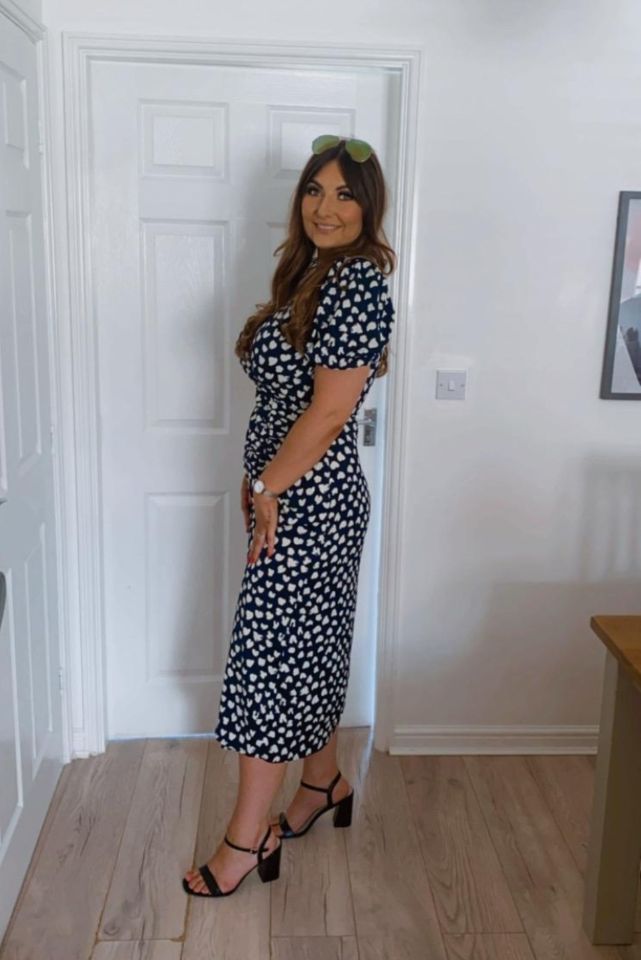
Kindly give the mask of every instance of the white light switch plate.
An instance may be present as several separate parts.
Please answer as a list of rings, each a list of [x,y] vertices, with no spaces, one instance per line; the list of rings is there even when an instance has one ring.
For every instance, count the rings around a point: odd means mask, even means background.
[[[458,400],[465,399],[466,377],[467,371],[449,371],[437,370],[436,399],[454,399]]]

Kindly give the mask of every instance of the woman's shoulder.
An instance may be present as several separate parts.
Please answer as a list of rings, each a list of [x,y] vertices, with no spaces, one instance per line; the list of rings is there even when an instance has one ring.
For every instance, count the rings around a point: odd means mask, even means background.
[[[322,286],[316,313],[321,325],[343,323],[346,317],[374,320],[370,315],[374,310],[377,324],[385,325],[394,322],[395,310],[391,297],[386,276],[374,261],[365,256],[358,256],[337,258],[330,268]]]
[[[356,285],[362,284],[368,288],[377,287],[387,288],[387,277],[373,260],[363,255],[339,257],[331,266],[326,277],[326,281],[338,281],[341,287],[345,287],[352,283]]]

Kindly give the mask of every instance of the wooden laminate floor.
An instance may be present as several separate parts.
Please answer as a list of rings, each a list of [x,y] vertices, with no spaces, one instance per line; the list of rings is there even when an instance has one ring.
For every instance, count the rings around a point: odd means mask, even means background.
[[[390,756],[373,750],[369,728],[339,729],[339,765],[356,790],[352,827],[334,830],[331,815],[322,816],[303,838],[283,842],[280,880],[262,885],[255,870],[236,893],[225,899],[190,898],[182,891],[181,878],[186,869],[207,859],[222,837],[234,802],[238,757],[210,739],[111,742],[105,755],[73,761],[65,767],[0,953],[1,960],[588,960],[641,960],[641,935],[631,947],[592,947],[581,930],[583,884],[595,763],[592,756]],[[290,764],[273,812],[284,808],[300,777],[302,760]]]

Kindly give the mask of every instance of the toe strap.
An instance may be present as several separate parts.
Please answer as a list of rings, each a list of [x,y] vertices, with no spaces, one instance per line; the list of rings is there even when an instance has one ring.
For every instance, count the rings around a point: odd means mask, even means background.
[[[208,864],[204,864],[198,868],[203,879],[211,894],[215,896],[216,895],[222,893],[216,880],[213,874],[207,865]]]

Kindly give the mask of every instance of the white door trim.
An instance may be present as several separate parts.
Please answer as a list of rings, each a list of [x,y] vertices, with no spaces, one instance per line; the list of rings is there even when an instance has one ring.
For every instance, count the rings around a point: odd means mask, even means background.
[[[73,385],[74,407],[64,431],[74,438],[73,464],[69,464],[68,502],[74,504],[74,523],[77,539],[77,561],[68,572],[68,607],[77,611],[69,639],[70,665],[67,674],[81,685],[69,702],[83,705],[79,715],[72,717],[74,757],[104,752],[106,745],[105,649],[101,523],[99,394],[97,378],[97,343],[91,273],[90,183],[88,129],[89,92],[88,79],[91,60],[108,60],[225,64],[303,69],[320,65],[341,68],[360,66],[396,70],[401,79],[400,130],[397,159],[398,177],[395,234],[400,263],[391,287],[398,317],[390,359],[385,437],[377,659],[375,747],[386,751],[393,739],[394,702],[399,617],[401,554],[400,532],[403,526],[403,469],[405,463],[410,332],[408,323],[413,264],[414,199],[419,77],[422,55],[420,48],[323,45],[159,37],[135,35],[121,36],[63,32],[63,50],[68,222],[71,355],[65,358],[65,375]]]
[[[13,0],[0,0],[0,10],[5,16],[11,20],[36,44],[43,39],[45,33],[45,29],[43,25],[33,18]]]

